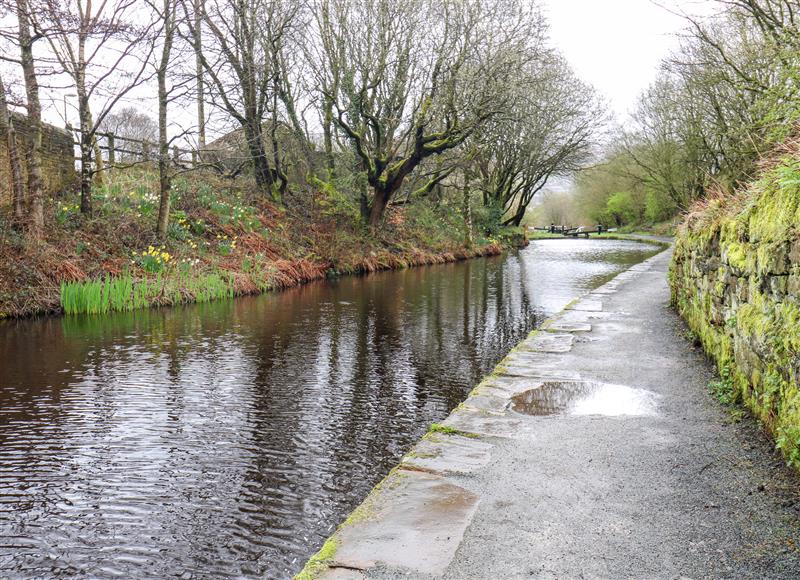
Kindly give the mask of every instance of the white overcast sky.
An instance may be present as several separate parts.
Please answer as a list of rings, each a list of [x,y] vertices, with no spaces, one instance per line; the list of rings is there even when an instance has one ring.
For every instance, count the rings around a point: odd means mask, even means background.
[[[625,123],[627,114],[633,109],[638,96],[654,79],[658,71],[659,62],[678,44],[677,34],[686,26],[686,21],[670,11],[682,10],[695,15],[709,14],[715,7],[715,0],[533,0],[541,7],[550,25],[551,44],[560,50],[569,61],[579,77],[593,85],[604,96],[619,122]],[[64,106],[62,98],[58,96],[51,103],[45,102],[47,120],[61,126]],[[140,98],[126,99],[147,112],[154,112],[154,104],[143,106]]]
[[[593,85],[605,96],[620,122],[624,122],[626,114],[633,109],[637,96],[655,79],[660,60],[668,55],[678,42],[676,34],[686,26],[686,21],[669,11],[681,9],[692,14],[708,14],[713,7],[711,0],[660,0],[659,5],[649,0],[539,0],[550,25],[551,44],[559,48],[572,65],[579,77]]]

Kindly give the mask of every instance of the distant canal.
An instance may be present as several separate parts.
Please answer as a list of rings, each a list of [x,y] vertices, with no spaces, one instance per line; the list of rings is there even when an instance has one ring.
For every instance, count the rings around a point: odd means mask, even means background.
[[[0,577],[290,577],[432,423],[444,418],[480,379],[529,331],[584,290],[598,286],[626,267],[654,254],[653,246],[627,241],[559,240],[539,242],[508,256],[316,283],[274,294],[204,305],[94,317],[49,318],[0,324]]]

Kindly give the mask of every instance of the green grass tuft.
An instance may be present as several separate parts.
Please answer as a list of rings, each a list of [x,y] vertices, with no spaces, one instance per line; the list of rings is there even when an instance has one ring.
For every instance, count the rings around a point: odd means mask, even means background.
[[[128,274],[118,277],[108,277],[101,280],[62,283],[60,290],[60,304],[66,315],[83,314],[103,314],[116,311],[128,311],[140,309],[159,304],[178,304],[190,302],[207,302],[219,299],[232,298],[235,294],[233,277],[223,273],[216,272],[199,276],[163,277],[160,273],[153,278],[134,279]]]

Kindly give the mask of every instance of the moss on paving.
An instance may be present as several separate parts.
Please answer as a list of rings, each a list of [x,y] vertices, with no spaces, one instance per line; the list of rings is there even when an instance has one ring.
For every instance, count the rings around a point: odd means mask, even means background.
[[[327,570],[334,559],[339,546],[338,540],[333,536],[324,543],[322,547],[306,564],[300,573],[294,576],[294,580],[313,580],[319,577],[323,572]]]

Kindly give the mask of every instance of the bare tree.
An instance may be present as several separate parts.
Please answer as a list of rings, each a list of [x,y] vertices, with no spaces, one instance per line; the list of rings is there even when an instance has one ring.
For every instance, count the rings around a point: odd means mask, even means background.
[[[506,90],[518,93],[513,108],[493,121],[480,136],[480,144],[474,161],[475,171],[486,204],[496,206],[506,217],[503,224],[519,226],[534,196],[543,189],[552,177],[569,175],[584,164],[590,158],[595,135],[604,122],[605,113],[592,88],[579,80],[564,60],[554,51],[545,51],[521,69]]]
[[[159,151],[158,160],[160,200],[157,224],[157,237],[161,240],[166,240],[169,221],[172,170],[169,152],[170,142],[168,135],[168,106],[170,95],[170,91],[167,85],[167,76],[178,24],[177,19],[178,0],[161,0],[160,5],[152,4],[161,23],[160,41],[161,45],[160,55],[156,67],[156,74],[158,86],[158,137]]]
[[[154,143],[158,142],[159,127],[158,122],[148,115],[129,105],[107,115],[100,126],[99,130],[131,141],[125,142],[122,148],[126,151],[115,155],[115,161],[130,162],[140,160],[145,152],[142,144],[136,142],[145,142]]]
[[[277,66],[287,38],[299,8],[297,4],[280,0],[221,0],[205,7],[199,18],[203,26],[202,33],[202,47],[198,53],[211,93],[212,102],[226,112],[238,122],[244,133],[257,188],[279,202],[287,185],[287,178],[281,166],[280,154],[276,145],[277,101],[285,96],[276,93],[276,82],[280,81],[282,73]],[[189,16],[191,8],[184,1],[184,8],[193,38],[200,34],[195,25],[198,15]],[[272,146],[272,164],[268,156],[265,142],[264,125],[268,120],[271,124],[269,135]]]
[[[196,97],[197,114],[198,120],[198,147],[201,152],[206,146],[206,124],[205,101],[205,85],[202,58],[202,24],[204,8],[204,0],[194,0],[193,7],[193,12],[194,24],[192,30],[192,42],[195,55]]]
[[[318,10],[327,15],[319,20],[321,39],[326,58],[322,66],[339,72],[321,87],[334,112],[337,125],[347,137],[360,161],[372,193],[365,210],[371,227],[379,226],[389,202],[407,178],[423,160],[460,146],[489,119],[509,106],[499,98],[502,81],[530,57],[526,44],[530,38],[541,37],[542,20],[522,4],[514,2],[444,1],[416,0],[400,3],[383,0],[324,0]]]
[[[152,23],[138,24],[141,20],[141,10],[137,14],[134,0],[106,0],[96,4],[89,0],[43,0],[43,5],[36,23],[39,31],[48,41],[56,61],[71,78],[77,93],[80,129],[81,173],[81,212],[90,215],[92,211],[92,175],[102,170],[102,158],[95,153],[95,135],[105,118],[122,97],[143,81],[152,44],[146,41],[151,31]],[[99,105],[93,115],[89,104],[93,99]]]

